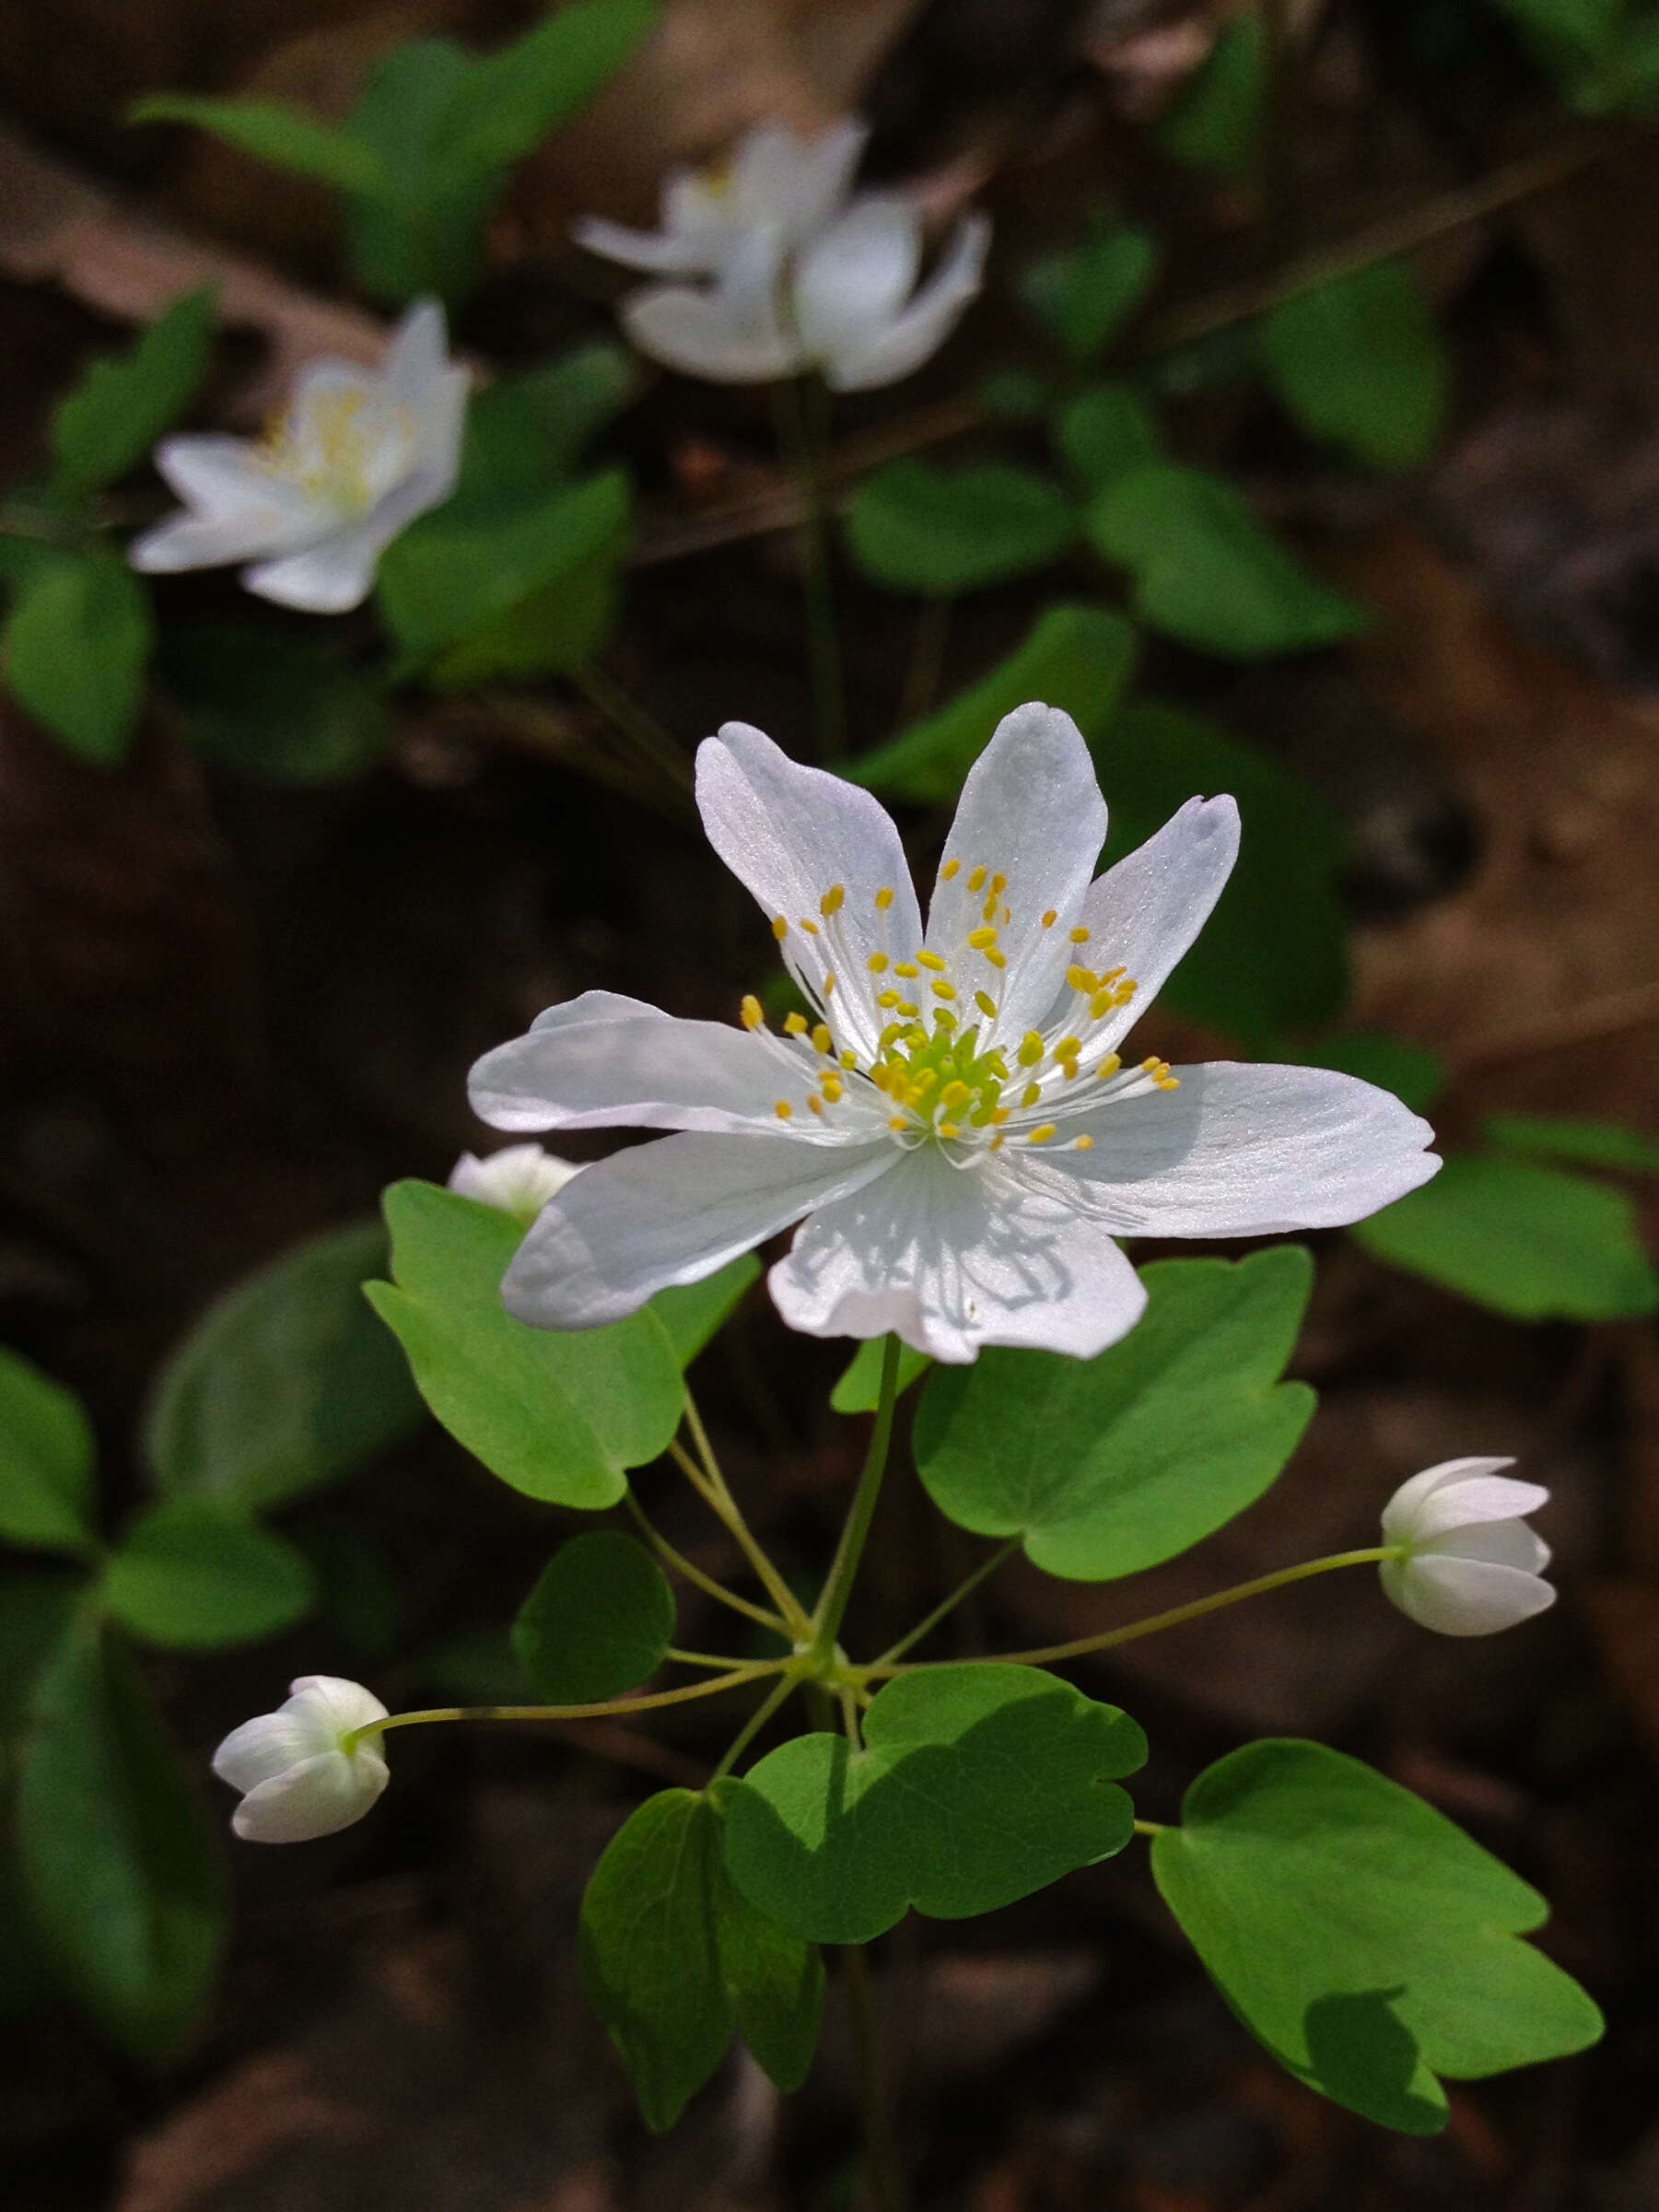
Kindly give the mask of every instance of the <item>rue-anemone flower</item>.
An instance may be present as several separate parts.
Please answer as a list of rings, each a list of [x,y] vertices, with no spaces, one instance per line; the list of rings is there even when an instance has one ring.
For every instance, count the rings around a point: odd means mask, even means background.
[[[578,220],[573,235],[590,249],[630,267],[707,283],[648,286],[623,301],[620,319],[638,350],[673,369],[708,380],[738,383],[772,380],[816,368],[835,391],[886,386],[911,373],[940,345],[979,287],[991,227],[981,213],[963,217],[932,273],[918,286],[925,238],[921,211],[899,191],[852,193],[852,178],[869,132],[866,125],[846,119],[811,139],[773,125],[750,132],[724,168],[674,171],[664,184],[661,229],[648,234],[594,217]]]
[[[506,1212],[529,1224],[543,1207],[579,1169],[579,1164],[566,1161],[533,1141],[502,1147],[483,1158],[468,1151],[459,1158],[447,1181],[450,1190]]]
[[[363,1686],[340,1677],[307,1676],[292,1681],[290,1696],[281,1708],[246,1722],[224,1739],[213,1758],[214,1773],[244,1795],[231,1820],[234,1832],[244,1840],[273,1843],[299,1842],[334,1833],[365,1816],[383,1792],[390,1776],[378,1735],[367,1735],[348,1750],[345,1741],[355,1731],[389,1719],[388,1709]]]
[[[1406,1547],[1405,1557],[1381,1562],[1379,1574],[1388,1598],[1419,1624],[1442,1633],[1461,1636],[1486,1634],[1508,1628],[1550,1607],[1558,1592],[1542,1575],[1551,1551],[1523,1517],[1545,1505],[1549,1492],[1541,1486],[1507,1478],[1498,1471],[1515,1463],[1509,1457],[1472,1457],[1442,1462],[1412,1477],[1396,1491],[1382,1515],[1384,1542]]]
[[[1146,1296],[1116,1237],[1241,1237],[1351,1222],[1390,1202],[1434,1173],[1430,1128],[1386,1091],[1321,1068],[1123,1060],[1126,1035],[1205,922],[1236,858],[1239,816],[1232,798],[1193,799],[1149,841],[1092,881],[1107,821],[1087,747],[1069,715],[1034,703],[1006,717],[966,779],[923,926],[896,827],[872,795],[828,773],[796,764],[758,730],[730,722],[698,750],[697,802],[713,848],[759,902],[805,1004],[774,1034],[751,997],[737,1025],[677,1018],[634,999],[595,990],[543,1012],[527,1035],[487,1054],[472,1071],[472,1103],[485,1121],[512,1131],[629,1125],[680,1132],[588,1166],[545,1205],[503,1282],[509,1310],[544,1328],[580,1328],[619,1319],[664,1285],[694,1282],[805,1216],[791,1251],[770,1270],[770,1291],[786,1323],[811,1335],[871,1337],[889,1330],[940,1361],[966,1363],[986,1344],[1034,1346],[1089,1357],[1129,1330]]]
[[[250,591],[282,605],[321,614],[347,612],[367,598],[381,552],[415,517],[449,497],[456,480],[469,375],[447,358],[444,311],[435,300],[413,305],[397,326],[379,374],[345,361],[317,359],[301,370],[288,403],[259,439],[190,434],[168,437],[156,448],[155,465],[186,508],[132,542],[127,557],[138,570],[164,572],[248,562],[240,580]]]

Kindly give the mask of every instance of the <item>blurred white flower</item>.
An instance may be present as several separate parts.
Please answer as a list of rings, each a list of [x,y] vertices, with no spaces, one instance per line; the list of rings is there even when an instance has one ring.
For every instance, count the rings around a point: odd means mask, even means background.
[[[833,389],[847,391],[887,385],[911,373],[940,346],[979,287],[991,226],[980,213],[963,217],[936,268],[918,289],[925,227],[919,206],[902,193],[872,192],[851,196],[851,180],[868,134],[864,124],[844,120],[812,140],[775,126],[750,132],[725,170],[674,172],[663,190],[663,228],[647,234],[594,217],[574,226],[578,242],[628,266],[710,282],[649,287],[625,300],[620,318],[639,350],[684,373],[723,382],[766,381],[817,368]]]
[[[381,552],[416,516],[447,498],[455,485],[469,374],[447,358],[444,311],[435,300],[413,305],[396,328],[380,374],[343,361],[317,360],[302,369],[286,407],[257,441],[223,435],[180,435],[164,439],[155,451],[156,466],[186,508],[133,542],[127,557],[137,569],[162,572],[251,562],[240,579],[249,591],[277,603],[313,613],[348,612],[367,598]]]
[[[1383,1512],[1384,1541],[1406,1547],[1405,1557],[1380,1563],[1384,1590],[1396,1606],[1425,1628],[1451,1635],[1486,1634],[1506,1628],[1550,1607],[1558,1593],[1541,1575],[1551,1552],[1523,1518],[1548,1502],[1544,1487],[1506,1478],[1496,1471],[1514,1464],[1508,1457],[1467,1457],[1437,1464],[1411,1478],[1398,1489]]]
[[[232,1819],[233,1832],[244,1840],[273,1843],[309,1840],[336,1832],[366,1815],[384,1790],[390,1776],[378,1734],[366,1737],[348,1751],[344,1741],[353,1731],[390,1718],[387,1708],[360,1684],[340,1678],[312,1675],[293,1680],[289,1698],[278,1711],[250,1719],[223,1740],[212,1761],[215,1773],[244,1796]]]
[[[448,1180],[449,1189],[508,1213],[529,1224],[549,1199],[579,1171],[579,1165],[559,1158],[533,1141],[504,1147],[483,1158],[469,1152],[460,1156]]]

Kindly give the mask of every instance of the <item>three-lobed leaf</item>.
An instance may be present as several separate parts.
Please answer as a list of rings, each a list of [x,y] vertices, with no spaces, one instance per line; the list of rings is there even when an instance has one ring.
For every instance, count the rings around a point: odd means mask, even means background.
[[[123,353],[93,360],[53,411],[51,426],[54,491],[68,498],[83,497],[115,482],[144,459],[158,438],[178,419],[194,395],[206,370],[216,298],[213,287],[204,287],[181,295]]]
[[[911,455],[887,463],[862,479],[847,502],[844,520],[847,544],[858,568],[876,583],[942,601],[1049,565],[1074,541],[1078,527],[1074,509],[1063,491],[1044,474],[1009,462],[985,462],[946,469]]]
[[[56,552],[38,566],[17,591],[0,639],[7,687],[15,699],[82,758],[102,767],[123,758],[134,735],[143,700],[144,673],[154,637],[150,603],[144,588],[123,561],[101,548],[82,552]]]
[[[179,123],[200,128],[253,158],[350,194],[387,194],[391,180],[379,152],[348,128],[327,124],[278,103],[222,99],[188,95],[157,95],[139,100],[130,113],[134,123]]]
[[[1448,365],[1444,345],[1408,265],[1395,261],[1348,273],[1283,301],[1261,319],[1256,337],[1272,387],[1291,415],[1312,434],[1341,448],[1363,463],[1384,469],[1409,469],[1428,458],[1443,424],[1447,396]]]
[[[863,1944],[894,1925],[910,1906],[932,1917],[962,1918],[996,1909],[1122,1849],[1133,1829],[1131,1800],[1116,1783],[1145,1761],[1146,1738],[1127,1715],[1033,1668],[977,1662],[902,1674],[881,1689],[863,1715],[861,1749],[829,1734],[801,1735],[768,1754],[730,1791],[725,1860],[737,1887],[764,1912],[811,1940]]]
[[[557,1551],[518,1612],[511,1633],[512,1648],[537,1696],[555,1705],[593,1703],[619,1696],[641,1684],[660,1665],[672,1637],[676,1613],[672,1593],[653,1555],[634,1538],[619,1530],[599,1530],[575,1536]]]
[[[182,1495],[152,1504],[135,1520],[104,1568],[99,1596],[111,1616],[147,1642],[177,1649],[219,1648],[263,1639],[291,1625],[313,1609],[318,1592],[305,1555],[284,1538],[255,1524],[221,1500]]]
[[[384,1267],[388,1245],[380,1223],[370,1220],[308,1240],[238,1283],[207,1309],[162,1371],[146,1421],[145,1445],[153,1476],[164,1493],[223,1500],[245,1510],[280,1505],[344,1477],[399,1443],[420,1424],[420,1405],[396,1348],[362,1304],[362,1279]]]
[[[971,1366],[934,1368],[918,1406],[914,1432],[917,1469],[933,1502],[956,1524],[982,1536],[1022,1538],[1026,1555],[1044,1571],[1070,1580],[1113,1580],[1178,1555],[1254,1503],[1277,1478],[1312,1418],[1315,1396],[1307,1386],[1278,1379],[1293,1347],[1313,1282],[1312,1260],[1303,1246],[1280,1244],[1233,1263],[1210,1258],[1152,1261],[1140,1271],[1149,1304],[1129,1335],[1088,1362],[1036,1351],[989,1349]]]
[[[1108,221],[1098,225],[1081,243],[1049,252],[1026,268],[1020,284],[1021,296],[1031,313],[1074,358],[1084,363],[1100,357],[1142,304],[1158,274],[1159,250],[1151,233],[1137,226]]]
[[[1419,2135],[1443,2126],[1448,2108],[1437,2075],[1466,2080],[1579,2051],[1597,2040],[1603,2024],[1592,2000],[1568,1975],[1521,1937],[1545,1920],[1544,1900],[1421,1799],[1352,1759],[1312,1742],[1273,1739],[1244,1747],[1207,1770],[1186,1793],[1181,1823],[1153,1837],[1151,1865],[1160,1890],[1232,2007],[1281,2065],[1322,2094],[1386,2126]]]
[[[78,1399],[18,1354],[0,1348],[0,1539],[25,1548],[82,1551],[96,1541],[95,1444],[90,1425]]]

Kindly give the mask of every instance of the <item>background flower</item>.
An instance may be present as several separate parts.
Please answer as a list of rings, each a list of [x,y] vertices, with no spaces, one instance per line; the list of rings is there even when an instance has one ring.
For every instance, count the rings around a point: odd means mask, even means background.
[[[388,1709],[360,1684],[339,1677],[306,1676],[292,1681],[290,1697],[276,1712],[254,1717],[232,1732],[219,1746],[213,1761],[215,1773],[245,1795],[231,1820],[234,1832],[244,1840],[275,1843],[309,1840],[335,1832],[365,1816],[387,1786],[389,1773],[378,1737],[367,1737],[347,1752],[343,1742],[353,1731],[389,1717]]]
[[[1508,1457],[1470,1457],[1442,1462],[1416,1475],[1400,1487],[1383,1512],[1384,1540],[1408,1547],[1406,1558],[1381,1562],[1379,1573],[1391,1601],[1424,1627],[1451,1635],[1487,1634],[1513,1625],[1554,1604],[1558,1591],[1541,1576],[1551,1552],[1523,1518],[1546,1504],[1549,1492],[1540,1486],[1506,1478],[1497,1471],[1514,1463]]]

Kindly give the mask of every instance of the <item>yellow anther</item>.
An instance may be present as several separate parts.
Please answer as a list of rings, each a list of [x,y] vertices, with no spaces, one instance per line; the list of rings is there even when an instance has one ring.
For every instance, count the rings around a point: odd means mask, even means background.
[[[1098,980],[1091,971],[1076,964],[1072,964],[1066,969],[1066,980],[1069,987],[1075,991],[1092,995],[1098,987]]]
[[[888,1124],[890,1130],[896,1131],[903,1131],[908,1128],[910,1124],[907,1117],[901,1115],[890,1118]]]
[[[940,1108],[950,1111],[966,1103],[972,1094],[968,1086],[959,1079],[953,1078],[942,1087],[940,1095]]]
[[[985,902],[982,911],[982,920],[987,925],[992,923],[997,919],[999,908],[999,898],[993,894]],[[1005,913],[1003,919],[1007,919]]]
[[[1069,931],[1069,941],[1073,944],[1080,945],[1088,942],[1091,932],[1087,927],[1079,926]]]
[[[1034,1031],[1027,1032],[1022,1039],[1017,1056],[1020,1066],[1030,1068],[1037,1065],[1045,1055],[1045,1042],[1041,1034]]]
[[[820,912],[826,919],[833,917],[843,906],[846,895],[844,884],[837,884],[831,886],[820,898]]]
[[[982,865],[978,865],[971,872],[967,880],[967,887],[970,893],[976,894],[982,890],[987,881],[987,870]]]
[[[811,1039],[814,1048],[822,1055],[833,1055],[833,1038],[827,1025],[821,1023],[813,1026],[811,1032]]]
[[[996,948],[987,948],[984,954],[985,960],[1000,971],[1006,967],[1006,957],[1000,950]]]
[[[917,979],[921,972],[918,966],[913,962],[894,963],[894,971],[896,976],[908,979]]]
[[[993,1153],[1000,1149],[1006,1140],[1006,1132],[999,1128],[990,1140],[987,1148],[987,1152]]]
[[[741,1006],[741,1016],[743,1026],[752,1032],[764,1026],[764,1012],[756,996],[750,994],[743,997]]]
[[[1035,1105],[1042,1097],[1042,1086],[1040,1083],[1033,1082],[1026,1086],[1022,1094],[1020,1102],[1022,1108],[1028,1108]]]
[[[935,979],[929,987],[933,994],[944,1001],[954,1001],[958,995],[954,986],[943,979]]]
[[[1103,973],[1099,979],[1102,987],[1114,983],[1127,972],[1123,966],[1119,966]]]
[[[919,1015],[920,1010],[917,1004],[901,1000],[896,1010],[902,1014],[914,1018]]]
[[[814,1115],[822,1117],[824,1110],[824,1101],[817,1094],[810,1094],[807,1102],[809,1108]]]
[[[1074,1036],[1069,1036],[1060,1039],[1054,1048],[1056,1058],[1059,1059],[1075,1059],[1081,1049],[1081,1040]]]
[[[989,888],[993,895],[999,896],[1007,889],[1007,877],[999,872],[991,876]]]
[[[1156,1075],[1162,1072],[1167,1072],[1167,1064],[1154,1055],[1143,1060],[1140,1064],[1143,1071],[1150,1075]]]
[[[859,1065],[857,1053],[850,1048],[843,1050],[840,1056],[840,1064],[843,1069],[849,1071],[855,1071]]]
[[[845,1087],[837,1076],[826,1075],[822,1082],[822,1091],[824,1098],[831,1104],[836,1103],[844,1094]]]
[[[999,1129],[1011,1118],[1011,1108],[999,1107],[992,1111],[988,1118],[991,1124]]]
[[[882,886],[874,894],[874,905],[878,911],[886,912],[893,907],[894,893],[892,887]]]
[[[1166,1071],[1164,1075],[1157,1080],[1157,1087],[1165,1092],[1172,1092],[1180,1088],[1180,1079]]]
[[[792,1107],[790,1102],[786,1099],[780,1099],[776,1103],[774,1110],[777,1118],[787,1121],[792,1117]]]
[[[950,1122],[940,1122],[938,1127],[938,1133],[940,1138],[949,1141],[960,1139],[961,1131],[957,1125]]]
[[[976,990],[974,995],[975,1003],[978,1010],[989,1019],[994,1019],[998,1012],[997,1005],[984,990]]]
[[[1057,1134],[1057,1125],[1051,1122],[1046,1122],[1036,1127],[1027,1133],[1027,1141],[1032,1144],[1040,1144],[1047,1141]]]
[[[1073,1141],[1073,1148],[1081,1152],[1085,1152],[1092,1149],[1094,1141],[1092,1135],[1085,1133],[1076,1138]]]
[[[923,949],[917,953],[916,957],[920,966],[937,973],[944,973],[948,964],[938,954]]]
[[[897,1008],[900,1003],[900,995],[897,990],[890,989],[878,994],[876,1003],[882,1010],[890,1010]]]
[[[942,1032],[948,1036],[953,1031],[956,1025],[954,1015],[945,1008],[940,1007],[933,1010],[936,1031]]]
[[[951,882],[960,871],[961,863],[958,859],[951,859],[944,863],[940,871],[940,881]]]
[[[821,995],[825,1001],[833,994],[836,986],[836,977],[835,971],[826,971],[821,988]]]
[[[1115,1051],[1105,1055],[1094,1071],[1097,1079],[1106,1079],[1116,1074],[1121,1067],[1120,1058]]]
[[[976,950],[981,950],[995,943],[997,932],[995,929],[990,927],[980,927],[970,932],[966,941],[969,946]]]
[[[938,1071],[929,1068],[921,1071],[908,1087],[908,1094],[914,1101],[917,1101],[926,1095],[938,1081]]]
[[[1057,919],[1057,910],[1050,909],[1045,912],[1041,918],[1042,927],[1046,930],[1053,927]]]
[[[772,922],[772,933],[777,941],[781,942],[787,937],[789,926],[785,917],[778,915]]]
[[[802,916],[799,920],[799,926],[807,934],[815,937],[820,934],[817,924],[808,918]]]
[[[804,1016],[798,1012],[791,1012],[786,1016],[783,1025],[784,1033],[790,1037],[805,1035],[808,1025]]]
[[[1089,1012],[1092,1020],[1100,1020],[1116,1005],[1116,993],[1108,988],[1096,992],[1090,1001]]]
[[[867,965],[870,971],[878,975],[885,971],[889,965],[888,954],[877,951],[869,955]]]

